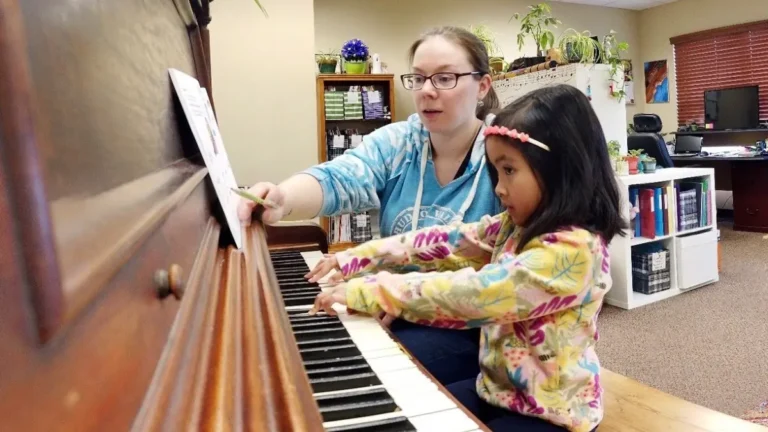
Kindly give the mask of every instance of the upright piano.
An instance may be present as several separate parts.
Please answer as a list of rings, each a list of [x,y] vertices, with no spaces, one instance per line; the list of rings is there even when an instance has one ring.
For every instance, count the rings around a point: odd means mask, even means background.
[[[324,285],[307,283],[301,276],[328,250],[325,233],[317,226],[264,227],[256,221],[243,230],[243,248],[234,247],[209,176],[167,72],[172,67],[197,78],[213,102],[208,25],[210,18],[208,0],[0,0],[0,361],[0,431],[46,431],[413,431],[466,432],[485,428],[445,392],[373,317],[346,314],[309,316],[306,312]]]

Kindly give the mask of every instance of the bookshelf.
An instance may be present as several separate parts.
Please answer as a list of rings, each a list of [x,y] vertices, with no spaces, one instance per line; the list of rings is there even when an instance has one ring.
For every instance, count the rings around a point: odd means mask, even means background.
[[[318,158],[320,163],[330,160],[348,150],[355,147],[359,139],[375,130],[392,122],[395,114],[394,74],[319,74],[317,78]],[[333,252],[340,251],[359,243],[378,236],[378,211],[372,210],[364,213],[321,218],[320,223],[328,236],[329,250]],[[345,139],[332,140],[333,133],[340,133]]]
[[[615,237],[609,246],[613,285],[606,297],[606,303],[625,309],[632,309],[664,300],[697,288],[719,282],[717,241],[718,237],[715,197],[715,180],[713,168],[664,168],[654,173],[623,176],[617,176],[623,205],[622,214],[630,225],[625,237]],[[639,292],[644,284],[642,278],[633,278],[633,254],[636,261],[635,267],[641,267],[639,256],[643,254],[656,281],[668,280],[668,284],[654,284],[659,290],[652,289],[645,293]],[[640,210],[635,219],[630,221],[630,200],[634,199]],[[660,227],[657,223],[656,215],[660,215]]]

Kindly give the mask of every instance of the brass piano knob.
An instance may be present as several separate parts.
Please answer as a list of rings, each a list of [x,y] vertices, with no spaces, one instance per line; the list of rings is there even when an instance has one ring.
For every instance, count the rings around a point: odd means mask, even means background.
[[[161,299],[173,294],[176,299],[180,299],[184,292],[184,284],[182,276],[182,270],[180,266],[176,264],[172,264],[168,270],[161,269],[156,271],[154,279],[158,290],[158,294]]]

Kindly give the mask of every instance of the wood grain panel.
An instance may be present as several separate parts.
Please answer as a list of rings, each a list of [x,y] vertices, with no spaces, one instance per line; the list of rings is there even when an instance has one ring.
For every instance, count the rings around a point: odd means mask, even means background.
[[[174,340],[179,330],[169,333],[181,303],[172,296],[160,300],[155,280],[155,273],[176,264],[181,267],[183,280],[187,280],[201,264],[197,251],[216,251],[219,236],[210,234],[203,239],[209,219],[210,196],[201,182],[193,193],[171,213],[106,285],[93,307],[89,307],[57,338],[42,346],[35,337],[34,314],[27,300],[28,282],[14,275],[24,275],[23,263],[1,260],[3,281],[10,275],[11,285],[3,285],[2,294],[4,301],[0,302],[0,372],[0,414],[4,429],[29,432],[63,430],[84,431],[127,430],[136,416],[168,339]]]
[[[196,64],[206,83],[208,68],[198,27],[188,0],[106,0],[49,2],[45,0],[0,0],[0,65],[2,109],[0,113],[4,146],[1,158],[6,169],[13,217],[20,221],[16,228],[35,310],[40,341],[47,342],[90,304],[151,231],[157,228],[174,204],[182,201],[202,178],[183,177],[194,171],[198,177],[205,175],[187,161],[197,159],[199,153],[173,92],[167,70],[170,66],[194,74]],[[186,179],[191,183],[177,190]]]
[[[645,385],[604,368],[601,371],[601,382],[604,388],[605,417],[598,428],[598,432],[723,432],[727,431],[752,432],[766,432],[764,427],[694,404]]]

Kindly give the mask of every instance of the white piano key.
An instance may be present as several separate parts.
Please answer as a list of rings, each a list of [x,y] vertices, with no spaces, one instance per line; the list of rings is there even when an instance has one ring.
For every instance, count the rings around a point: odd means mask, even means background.
[[[323,423],[323,428],[328,429],[334,427],[355,425],[363,423],[372,422],[377,420],[381,420],[402,417],[405,415],[401,412],[396,411],[391,413],[379,414],[370,416],[354,418],[349,419],[326,422]]]
[[[393,355],[380,357],[371,359],[371,358],[366,359],[371,368],[377,375],[383,373],[406,369],[415,368],[417,367],[410,358],[401,352],[399,355]]]
[[[402,350],[398,347],[385,348],[385,349],[369,351],[362,353],[363,357],[370,363],[371,360],[379,359],[389,357],[396,356],[402,354]]]
[[[396,404],[402,408],[405,415],[409,418],[438,412],[451,410],[457,408],[456,403],[438,389],[434,389],[425,391],[403,389],[388,391],[394,400]]]
[[[397,412],[324,423],[324,428],[359,424],[377,420],[406,416],[419,432],[474,432],[480,427],[472,420],[445,394],[439,389],[438,385],[424,374],[391,336],[381,326],[378,320],[370,316],[362,314],[349,314],[345,305],[336,304],[333,307],[351,338],[381,382],[382,386],[369,386],[364,388],[369,389],[384,387],[402,410]],[[311,270],[324,257],[320,251],[301,252],[306,262]],[[341,394],[360,390],[356,388],[314,394],[319,395]],[[324,291],[333,288],[324,283],[330,275],[326,275],[319,283]],[[312,305],[290,307],[289,310],[308,310]]]
[[[479,429],[479,425],[471,419],[459,408],[455,408],[450,410],[431,413],[412,417],[409,417],[410,422],[414,425],[419,432],[468,432]]]

